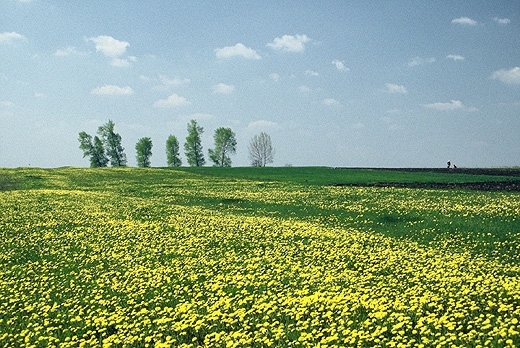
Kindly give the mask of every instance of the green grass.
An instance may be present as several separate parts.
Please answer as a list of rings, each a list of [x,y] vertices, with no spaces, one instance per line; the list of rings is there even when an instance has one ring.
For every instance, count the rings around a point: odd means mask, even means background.
[[[99,346],[111,343],[114,347],[167,345],[190,347],[254,346],[312,347],[318,344],[333,346],[371,346],[376,338],[381,346],[406,345],[414,340],[427,346],[440,345],[509,347],[520,344],[518,331],[520,260],[520,193],[450,189],[425,189],[386,187],[334,186],[330,184],[367,184],[380,182],[439,183],[515,180],[519,177],[446,172],[406,172],[363,169],[301,168],[112,168],[0,169],[0,346]]]
[[[444,171],[421,171],[417,172],[368,169],[346,169],[323,167],[274,167],[256,168],[250,167],[228,168],[203,167],[141,169],[137,168],[113,168],[93,169],[71,168],[41,169],[36,168],[0,169],[4,190],[19,189],[73,189],[91,191],[111,192],[120,197],[162,197],[166,192],[179,191],[168,199],[172,203],[188,206],[196,206],[211,210],[231,212],[235,214],[300,219],[307,221],[318,221],[322,224],[377,232],[395,238],[404,238],[424,244],[432,243],[445,244],[489,256],[516,260],[515,248],[519,247],[520,219],[515,215],[492,214],[479,212],[479,208],[511,199],[518,199],[519,193],[473,191],[469,190],[385,188],[331,188],[330,184],[349,184],[358,185],[389,182],[396,183],[457,183],[520,180],[518,176],[477,175]],[[463,209],[446,212],[438,207],[442,204],[449,206],[468,204],[471,213]],[[288,199],[261,199],[275,195],[284,190]],[[345,209],[349,204],[361,205],[360,209]],[[255,196],[253,200],[245,192]]]
[[[513,171],[516,175],[483,175],[465,174],[464,169],[453,171],[435,169],[415,172],[394,170],[351,168],[311,167],[268,167],[260,168],[248,167],[226,168],[207,167],[189,168],[184,167],[179,170],[207,176],[262,181],[273,181],[290,182],[308,185],[355,184],[367,184],[393,182],[410,183],[462,183],[494,181],[520,180],[519,171]],[[490,173],[496,173],[498,170],[489,170]],[[484,168],[482,173],[487,173]]]
[[[53,187],[53,185],[75,185],[87,187],[97,186],[108,180],[113,181],[121,180],[129,184],[133,182],[145,182],[149,180],[160,180],[167,179],[172,171],[178,176],[182,173],[215,179],[240,180],[267,182],[286,182],[304,185],[363,184],[386,183],[464,183],[520,180],[520,170],[504,170],[508,175],[497,175],[485,174],[487,169],[481,169],[482,175],[468,174],[462,168],[457,171],[438,169],[419,171],[351,168],[309,167],[266,167],[262,168],[248,167],[223,168],[207,167],[152,168],[153,176],[147,179],[146,169],[140,172],[138,168],[101,168],[95,170],[96,175],[84,176],[90,169],[72,168],[66,167],[51,169],[29,168],[7,169],[0,169],[0,190],[16,188],[27,189],[43,187]],[[496,173],[501,171],[496,169],[490,169],[488,173]],[[51,183],[46,176],[50,174],[53,176]]]

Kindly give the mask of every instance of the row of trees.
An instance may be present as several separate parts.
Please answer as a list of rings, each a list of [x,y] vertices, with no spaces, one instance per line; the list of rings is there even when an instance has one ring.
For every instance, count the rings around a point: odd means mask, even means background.
[[[112,167],[126,166],[127,160],[121,142],[121,136],[114,131],[115,123],[111,120],[99,127],[96,136],[92,136],[83,131],[79,133],[80,148],[83,152],[83,157],[90,156],[90,167],[107,167],[109,162]],[[208,155],[214,166],[225,167],[230,167],[232,162],[230,156],[236,153],[237,142],[235,134],[230,128],[220,127],[215,130],[214,137],[215,148],[208,150]],[[201,137],[204,130],[195,120],[191,120],[187,126],[188,133],[184,147],[184,152],[189,166],[203,166],[206,162],[203,152]],[[273,162],[274,152],[270,136],[263,132],[251,139],[248,148],[251,165],[261,167]],[[145,137],[138,140],[135,146],[137,165],[141,167],[150,167],[153,144],[151,138]],[[179,141],[174,135],[170,135],[166,142],[167,165],[170,167],[181,166]]]

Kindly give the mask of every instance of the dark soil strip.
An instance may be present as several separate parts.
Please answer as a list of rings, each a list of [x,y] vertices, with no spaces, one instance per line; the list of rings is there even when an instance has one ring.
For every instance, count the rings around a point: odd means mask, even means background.
[[[520,176],[520,168],[516,167],[506,168],[449,168],[451,169],[443,168],[365,168],[362,167],[358,168],[344,168],[347,169],[361,169],[384,170],[389,171],[412,172],[430,172],[439,173],[462,174],[485,175],[503,176],[507,176],[516,177]]]
[[[499,181],[495,182],[482,182],[460,183],[403,183],[399,182],[365,183],[360,184],[344,183],[334,183],[329,186],[340,186],[363,187],[387,187],[410,188],[444,189],[464,189],[488,191],[520,191],[520,181]]]

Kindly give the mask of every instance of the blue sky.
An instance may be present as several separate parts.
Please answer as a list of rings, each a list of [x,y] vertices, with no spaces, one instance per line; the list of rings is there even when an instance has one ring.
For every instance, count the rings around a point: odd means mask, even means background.
[[[234,166],[249,166],[247,146],[251,138],[263,131],[270,135],[276,151],[274,165],[308,165],[382,167],[443,167],[448,160],[460,167],[520,166],[520,1],[220,1],[88,1],[0,0],[0,167],[36,166],[47,167],[90,165],[78,147],[78,132],[85,131],[94,136],[99,126],[113,119],[122,138],[129,165],[135,166],[135,145],[140,137],[151,137],[153,144],[152,166],[166,166],[165,143],[169,134],[177,136],[182,146],[187,135],[186,124],[194,118],[204,128],[203,141],[204,153],[213,146],[213,134],[217,127],[231,127],[238,137],[237,153],[232,158]]]

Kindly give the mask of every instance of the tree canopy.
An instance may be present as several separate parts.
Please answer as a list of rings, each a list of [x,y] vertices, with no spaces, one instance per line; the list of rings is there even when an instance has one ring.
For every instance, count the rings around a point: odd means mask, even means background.
[[[92,142],[92,136],[83,131],[79,133],[79,137],[78,139],[80,143],[80,148],[84,153],[83,157],[90,156],[90,167],[94,168],[99,167],[106,167],[108,163],[108,158],[106,157],[104,148],[101,140],[96,136],[94,138],[94,142]]]
[[[181,166],[182,162],[179,155],[180,149],[178,140],[176,136],[172,135],[170,135],[167,140],[166,143],[167,165],[169,167],[176,167]]]
[[[192,120],[187,124],[188,136],[186,137],[186,141],[184,145],[185,154],[187,161],[190,166],[204,166],[205,162],[201,140],[201,136],[203,132],[203,127],[199,126],[196,120]]]
[[[152,146],[153,146],[151,138],[147,137],[143,137],[145,138],[140,138],[135,147],[136,151],[136,158],[138,167],[150,167],[151,163],[150,158],[152,155]]]
[[[210,160],[214,162],[214,166],[223,167],[231,167],[231,159],[228,154],[236,154],[236,147],[237,143],[235,133],[229,128],[219,127],[221,128],[216,129],[214,134],[215,148],[208,150]]]
[[[98,133],[103,144],[105,148],[106,153],[113,167],[117,167],[126,166],[127,161],[124,149],[121,144],[121,136],[117,133],[114,132],[115,123],[111,119],[105,124],[98,128]]]

